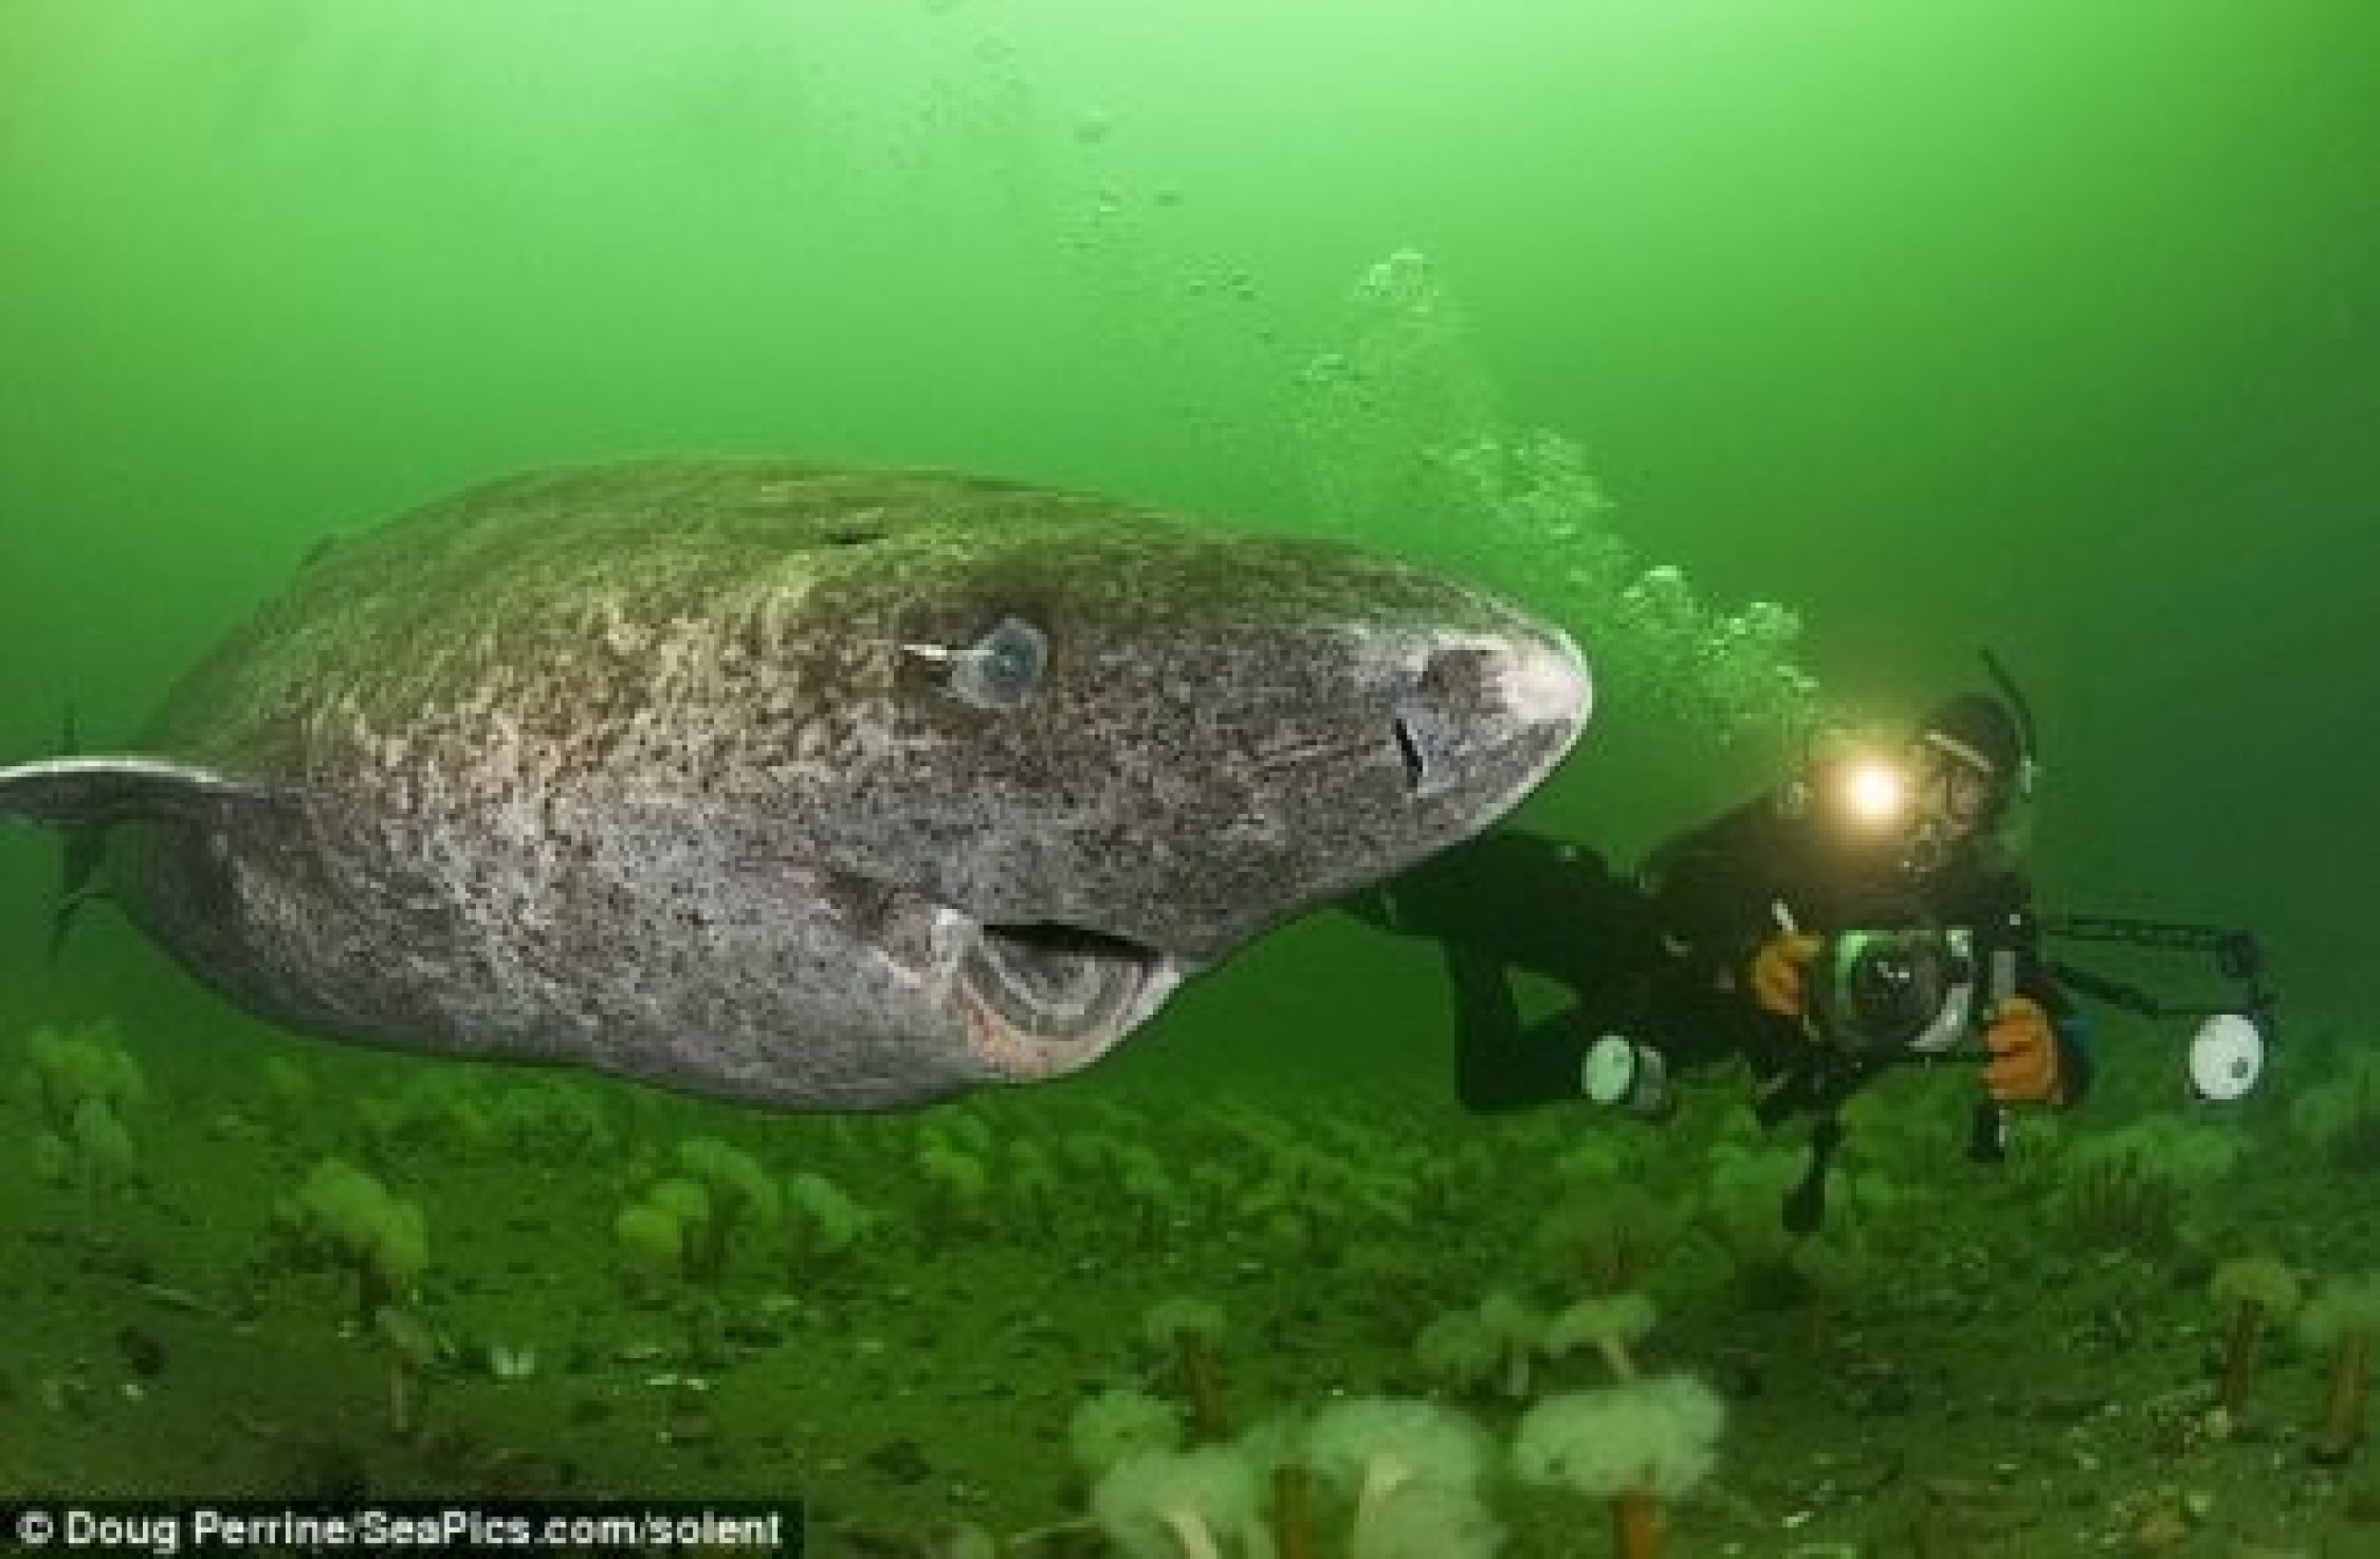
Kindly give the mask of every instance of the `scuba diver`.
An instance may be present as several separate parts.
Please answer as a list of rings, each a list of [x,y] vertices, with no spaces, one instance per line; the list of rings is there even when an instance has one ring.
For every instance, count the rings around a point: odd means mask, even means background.
[[[2011,809],[2031,792],[2035,768],[2029,719],[1993,661],[2009,698],[1962,693],[1926,713],[1896,755],[1829,754],[1789,783],[1662,844],[1631,881],[1617,878],[1592,849],[1510,829],[1434,858],[1345,906],[1368,922],[1441,944],[1457,1004],[1458,1090],[1466,1108],[1491,1113],[1581,1097],[1656,1118],[1674,1108],[1673,1074],[1740,1056],[1753,1072],[1755,1110],[1765,1124],[1806,1112],[1818,1117],[1814,1176],[1821,1180],[1838,1102],[1891,1062],[1987,1050],[1978,1134],[2004,1105],[2073,1106],[2089,1092],[2093,1068],[2088,1028],[2041,956],[2025,880],[2007,838]],[[1525,1024],[1509,977],[1517,970],[1550,977],[1574,991],[1576,1001],[1548,1018]]]

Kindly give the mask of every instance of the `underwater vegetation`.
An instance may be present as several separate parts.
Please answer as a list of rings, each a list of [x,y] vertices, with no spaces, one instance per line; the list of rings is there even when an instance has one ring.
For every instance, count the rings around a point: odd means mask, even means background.
[[[2165,1114],[2144,1116],[2122,1127],[2075,1134],[2060,1156],[2054,1206],[2069,1236],[2083,1248],[2126,1251],[2151,1257],[2171,1255],[2189,1241],[2188,1219],[2194,1194],[2231,1174],[2239,1160],[2241,1145],[2233,1134]]]
[[[1395,1090],[1296,1099],[1139,1092],[996,1095],[907,1116],[774,1119],[564,1075],[277,1049],[244,1073],[159,1066],[144,1038],[98,1022],[17,1036],[0,1238],[15,1253],[0,1284],[29,1326],[0,1372],[0,1404],[41,1432],[0,1447],[10,1486],[248,1492],[798,1494],[807,1502],[816,1552],[857,1555],[1429,1556],[1702,1552],[2033,1554],[2232,1540],[2300,1544],[2367,1520],[2366,1392],[2380,1269],[2370,1216],[2307,1180],[2281,1205],[2224,1190],[2240,1161],[2301,1149],[2294,1129],[2146,1115],[2037,1135],[1996,1172],[1956,1158],[1965,1089],[1950,1076],[1857,1100],[1821,1233],[1790,1237],[1776,1216],[1802,1155],[1711,1086],[1666,1130],[1560,1114],[1485,1123]]]
[[[2346,1171],[2367,1173],[2380,1169],[2380,1059],[2366,1054],[2350,1053],[2340,1056],[2329,1076],[2296,1092],[2291,1102],[2291,1122],[2298,1137],[2331,1167]]]
[[[76,1030],[36,1029],[26,1041],[20,1089],[36,1120],[30,1140],[34,1174],[45,1185],[80,1187],[93,1204],[100,1204],[135,1175],[139,1156],[127,1124],[147,1092],[143,1074],[112,1025],[102,1021]]]

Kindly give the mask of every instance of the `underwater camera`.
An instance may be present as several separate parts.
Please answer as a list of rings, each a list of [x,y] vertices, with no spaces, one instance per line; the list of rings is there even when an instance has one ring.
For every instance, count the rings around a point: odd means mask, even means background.
[[[1978,1013],[1973,933],[1965,928],[1923,928],[1846,931],[1829,939],[1812,969],[1809,1012],[1817,1033],[1835,1047],[1860,1056],[1932,1055],[1952,1049],[1969,1036]]]
[[[2232,1102],[2249,1095],[2260,1080],[2278,999],[2264,981],[2261,953],[2250,935],[2176,923],[2080,917],[2050,917],[2036,924],[2019,916],[2005,926],[2005,944],[1985,948],[1973,929],[1934,926],[1841,932],[1827,939],[1811,970],[1810,1013],[1814,1029],[1834,1050],[1860,1063],[1974,1055],[1972,1045],[1994,1005],[2015,990],[2017,949],[2037,936],[2213,955],[2222,974],[2241,987],[2232,1000],[2215,1005],[2176,1005],[2053,957],[2049,971],[2077,993],[2155,1020],[2195,1017],[2185,1054],[2185,1072],[2192,1095],[2207,1102]]]

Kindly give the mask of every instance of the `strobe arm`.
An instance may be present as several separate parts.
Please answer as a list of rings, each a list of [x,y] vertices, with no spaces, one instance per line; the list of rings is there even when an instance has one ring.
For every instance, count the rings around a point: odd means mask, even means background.
[[[2233,1008],[2168,1003],[2141,988],[2059,960],[2051,960],[2049,970],[2059,980],[2087,997],[2151,1018],[2209,1016],[2243,1008],[2269,1035],[2275,1024],[2279,997],[2267,983],[2262,949],[2255,936],[2249,931],[2199,924],[2103,916],[2043,916],[2036,924],[2043,935],[2060,939],[2129,946],[2153,951],[2197,954],[2211,957],[2219,974],[2239,985],[2242,998]]]

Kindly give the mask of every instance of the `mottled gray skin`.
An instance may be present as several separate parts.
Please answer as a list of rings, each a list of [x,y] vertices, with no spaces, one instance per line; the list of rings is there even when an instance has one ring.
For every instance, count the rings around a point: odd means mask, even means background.
[[[1586,719],[1584,669],[1562,635],[1474,589],[1407,564],[1334,546],[1233,535],[1096,498],[945,475],[867,473],[764,463],[684,462],[563,471],[485,485],[332,548],[176,689],[139,757],[0,769],[0,812],[53,823],[118,822],[112,866],[119,898],[152,937],[233,1001],[295,1029],[433,1052],[576,1062],[683,1089],[788,1108],[884,1108],[1076,1069],[1129,1035],[1191,974],[1285,917],[1381,878],[1487,825],[1549,773]],[[1046,669],[1013,708],[970,701],[954,658],[1005,619],[1030,622],[1047,641]]]

